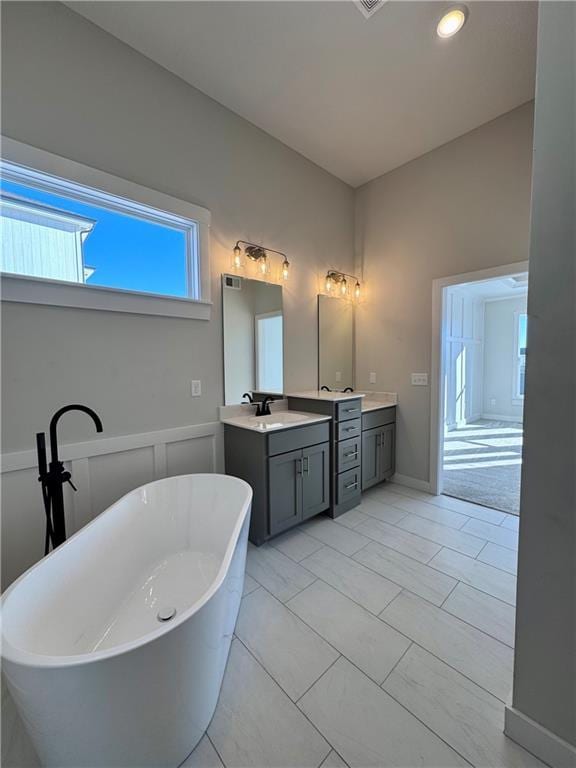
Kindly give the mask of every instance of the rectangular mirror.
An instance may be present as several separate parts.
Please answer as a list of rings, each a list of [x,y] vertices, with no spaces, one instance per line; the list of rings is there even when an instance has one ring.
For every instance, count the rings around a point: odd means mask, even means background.
[[[222,275],[225,405],[240,403],[245,392],[281,394],[283,390],[283,319],[282,286],[232,275]]]
[[[341,390],[347,387],[354,387],[354,305],[348,300],[319,294],[318,299],[318,388],[325,386],[332,390]]]

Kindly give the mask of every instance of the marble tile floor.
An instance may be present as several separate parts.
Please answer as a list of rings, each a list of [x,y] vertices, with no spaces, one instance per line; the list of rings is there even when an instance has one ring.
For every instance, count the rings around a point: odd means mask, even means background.
[[[218,706],[206,735],[184,763],[185,768],[393,768],[469,766],[500,768],[542,768],[540,761],[503,735],[504,704],[509,700],[512,686],[517,523],[510,515],[442,496],[436,497],[392,483],[369,490],[360,506],[336,520],[323,516],[258,548],[250,545],[242,604]],[[26,767],[35,763],[18,735],[18,746],[26,754]],[[4,765],[24,768],[24,764],[11,761]]]

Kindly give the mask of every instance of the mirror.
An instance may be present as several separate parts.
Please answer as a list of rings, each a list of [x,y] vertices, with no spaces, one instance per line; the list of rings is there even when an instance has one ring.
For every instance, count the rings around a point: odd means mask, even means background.
[[[318,295],[318,388],[325,386],[332,390],[341,390],[347,387],[354,387],[354,305],[349,300],[323,295]]]
[[[240,403],[245,392],[281,394],[283,390],[283,319],[282,286],[232,275],[222,275],[225,403],[227,405]]]

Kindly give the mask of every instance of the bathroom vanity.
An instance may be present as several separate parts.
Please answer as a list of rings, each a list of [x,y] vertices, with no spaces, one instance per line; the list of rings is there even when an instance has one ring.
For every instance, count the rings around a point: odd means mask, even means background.
[[[323,512],[335,518],[360,504],[362,492],[391,477],[395,470],[396,395],[390,393],[354,392],[354,307],[350,302],[325,296],[318,296],[318,389],[283,394],[282,287],[240,277],[223,281],[225,404],[220,410],[220,418],[224,426],[225,452],[225,471],[248,482],[254,491],[249,539],[257,546]],[[240,404],[240,399],[252,399],[253,403]]]
[[[330,465],[331,499],[330,512],[332,517],[337,517],[360,503],[362,484],[362,396],[352,393],[321,391],[290,393],[288,399],[289,408],[300,411],[321,413],[330,417]]]
[[[250,540],[258,546],[268,539],[293,527],[305,520],[329,509],[331,497],[330,468],[330,417],[317,414],[295,413],[288,411],[280,411],[264,417],[248,416],[224,418],[226,473],[245,479],[251,486],[254,492],[250,530]]]

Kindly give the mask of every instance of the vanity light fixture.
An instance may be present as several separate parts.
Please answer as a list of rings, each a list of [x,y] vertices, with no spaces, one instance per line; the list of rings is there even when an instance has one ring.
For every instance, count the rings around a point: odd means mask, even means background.
[[[460,31],[466,22],[468,15],[468,9],[463,5],[461,6],[455,6],[447,10],[440,19],[437,25],[437,35],[441,38],[447,38],[451,37]]]
[[[336,290],[342,297],[349,296],[349,289],[347,277],[351,278],[355,281],[354,290],[354,298],[358,300],[361,295],[361,285],[358,277],[357,276],[331,269],[326,273],[325,288],[327,293],[332,293]]]
[[[269,254],[271,253],[283,257],[283,261],[281,267],[281,275],[284,280],[288,280],[290,264],[286,255],[282,252],[256,244],[245,241],[239,240],[234,247],[233,252],[233,268],[238,269],[243,268],[243,258],[241,245],[245,246],[244,249],[244,254],[248,259],[257,264],[259,272],[264,276],[270,272],[270,263]]]

